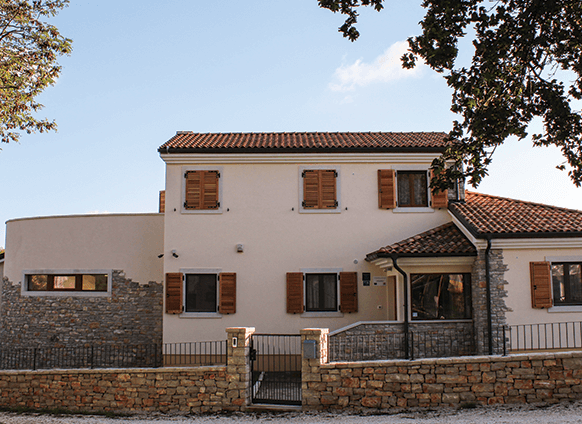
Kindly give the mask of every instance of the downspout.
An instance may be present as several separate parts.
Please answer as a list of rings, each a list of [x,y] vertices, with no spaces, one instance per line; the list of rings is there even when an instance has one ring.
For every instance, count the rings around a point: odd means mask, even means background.
[[[485,251],[485,267],[486,289],[486,303],[487,313],[488,335],[488,352],[490,356],[493,355],[493,348],[492,344],[493,340],[492,329],[492,322],[491,299],[491,292],[490,269],[490,265],[489,256],[491,248],[491,239],[490,235],[487,239],[487,247]]]
[[[408,283],[407,274],[398,266],[397,261],[398,255],[394,254],[390,256],[394,267],[403,277],[404,291],[404,324],[405,350],[405,359],[410,359],[409,350],[409,310],[408,287]]]

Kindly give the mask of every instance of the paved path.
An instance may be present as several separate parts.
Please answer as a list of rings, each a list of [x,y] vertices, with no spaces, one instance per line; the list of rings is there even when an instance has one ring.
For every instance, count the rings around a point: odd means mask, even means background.
[[[150,424],[291,424],[417,424],[521,424],[554,423],[558,424],[582,423],[582,403],[578,402],[574,404],[564,404],[541,407],[532,406],[518,407],[492,407],[460,410],[450,409],[441,409],[429,411],[410,411],[389,415],[366,415],[293,413],[236,414],[225,416],[191,416],[187,417],[158,415],[149,417],[138,416],[111,419],[91,416],[63,416],[59,417],[33,414],[22,414],[0,413],[0,424]]]

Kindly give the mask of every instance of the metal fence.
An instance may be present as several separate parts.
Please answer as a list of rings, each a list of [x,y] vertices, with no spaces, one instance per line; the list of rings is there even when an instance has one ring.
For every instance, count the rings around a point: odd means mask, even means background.
[[[226,364],[227,358],[227,342],[223,341],[180,343],[132,345],[93,345],[53,347],[0,348],[0,370],[34,370],[47,369],[116,368],[152,368],[164,366],[185,366],[218,365]]]
[[[576,322],[569,322],[530,324],[512,325],[507,328],[506,337],[510,351],[552,350],[577,349],[582,349],[582,322],[578,321]]]
[[[227,340],[220,341],[189,342],[183,343],[168,343],[163,345],[163,362],[164,366],[189,366],[212,365],[225,365],[227,362]]]
[[[475,351],[475,338],[472,330],[462,331],[435,328],[434,330],[411,330],[407,333],[403,331],[397,331],[389,333],[352,335],[338,334],[329,337],[329,362],[354,361],[365,361],[389,359],[409,359],[473,355]]]

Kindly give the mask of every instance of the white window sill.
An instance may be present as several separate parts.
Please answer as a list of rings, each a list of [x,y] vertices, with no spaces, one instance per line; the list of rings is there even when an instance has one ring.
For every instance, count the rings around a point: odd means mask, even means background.
[[[332,214],[337,214],[341,213],[341,208],[329,209],[304,209],[300,206],[299,213],[306,214],[325,214],[323,213]]]
[[[301,314],[301,318],[341,318],[345,315],[341,312],[305,312]]]
[[[186,312],[179,315],[179,318],[184,319],[218,319],[222,318],[222,314],[218,313],[202,313],[190,312]]]
[[[565,305],[561,306],[554,306],[547,309],[548,313],[565,313],[578,312],[582,312],[582,305]]]
[[[89,298],[106,297],[111,297],[111,293],[109,292],[73,291],[23,291],[20,296],[41,297],[85,297]]]
[[[435,211],[436,210],[430,207],[398,207],[394,209],[393,210],[394,213],[434,213]]]
[[[191,210],[182,208],[181,213],[184,214],[221,214],[223,213],[222,208],[214,209],[203,209]]]

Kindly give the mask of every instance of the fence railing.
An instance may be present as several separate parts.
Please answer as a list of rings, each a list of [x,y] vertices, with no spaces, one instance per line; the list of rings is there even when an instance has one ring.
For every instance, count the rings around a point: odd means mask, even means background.
[[[152,368],[164,366],[185,366],[218,365],[227,364],[227,342],[223,341],[133,345],[94,345],[51,347],[0,348],[0,370],[11,370],[70,369],[93,368]]]
[[[452,357],[491,353],[495,355],[505,355],[511,353],[527,351],[582,349],[582,322],[576,322],[568,322],[514,325],[493,327],[490,337],[486,328],[477,332],[471,329],[451,329],[435,327],[431,330],[410,329],[408,333],[398,331],[382,334],[346,334],[340,333],[329,337],[329,362],[350,361],[363,361],[393,359],[410,359],[444,357]],[[488,348],[491,340],[491,350]]]
[[[186,366],[209,365],[222,365],[227,363],[227,343],[225,339],[221,341],[187,342],[185,343],[168,343],[163,345],[163,362],[164,366]]]

